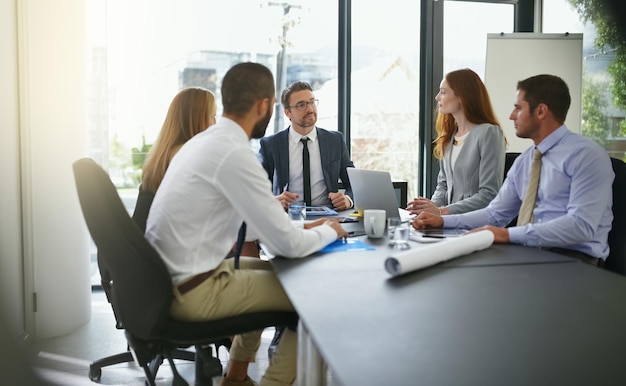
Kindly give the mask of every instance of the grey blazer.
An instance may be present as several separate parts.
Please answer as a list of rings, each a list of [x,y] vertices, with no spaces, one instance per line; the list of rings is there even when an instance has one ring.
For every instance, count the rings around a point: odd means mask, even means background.
[[[352,191],[347,173],[347,167],[354,167],[354,163],[350,160],[342,132],[330,131],[316,127],[320,150],[321,164],[327,192],[337,192],[339,188],[338,183],[340,179],[345,189],[345,194],[353,198]],[[272,184],[273,195],[279,195],[289,180],[289,147],[288,142],[289,128],[272,135],[261,139],[258,157]]]
[[[451,168],[452,141],[445,146],[443,158],[440,162],[440,168],[436,189],[431,199],[437,206],[446,207],[450,214],[463,213],[486,207],[496,195],[503,182],[505,159],[505,140],[502,130],[497,126],[485,123],[475,126],[469,133],[457,158],[454,169]]]

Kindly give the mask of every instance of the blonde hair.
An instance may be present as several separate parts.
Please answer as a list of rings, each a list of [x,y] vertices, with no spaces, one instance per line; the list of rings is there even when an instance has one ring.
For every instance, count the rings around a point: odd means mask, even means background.
[[[461,69],[447,73],[445,79],[455,95],[461,99],[463,112],[468,121],[476,124],[489,123],[496,126],[501,127],[499,122],[496,117],[486,87],[478,75],[470,69]],[[457,128],[457,124],[452,114],[446,113],[447,114],[438,113],[436,124],[437,137],[433,151],[434,156],[438,159],[442,159],[445,145],[450,142],[455,133]]]
[[[213,93],[207,89],[196,87],[190,87],[182,90],[175,96],[170,105],[165,119],[157,139],[147,156],[142,173],[142,189],[154,193],[159,186],[172,159],[184,143],[213,124],[217,108],[215,97]]]

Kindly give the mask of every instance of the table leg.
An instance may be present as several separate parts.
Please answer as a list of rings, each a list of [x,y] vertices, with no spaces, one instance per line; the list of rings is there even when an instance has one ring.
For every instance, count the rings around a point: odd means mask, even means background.
[[[312,341],[301,320],[300,319],[298,327],[298,350],[296,386],[326,386],[327,372],[326,364]]]

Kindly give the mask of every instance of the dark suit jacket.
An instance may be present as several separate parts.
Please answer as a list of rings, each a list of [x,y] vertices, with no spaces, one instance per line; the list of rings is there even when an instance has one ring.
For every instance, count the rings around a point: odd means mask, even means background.
[[[349,157],[343,134],[339,132],[330,131],[316,127],[325,184],[328,192],[337,192],[339,188],[338,182],[341,178],[346,193],[352,198],[352,192],[347,172],[347,167],[355,167]],[[273,195],[279,195],[289,181],[289,147],[288,142],[289,128],[260,140],[259,160],[266,171],[272,184]]]

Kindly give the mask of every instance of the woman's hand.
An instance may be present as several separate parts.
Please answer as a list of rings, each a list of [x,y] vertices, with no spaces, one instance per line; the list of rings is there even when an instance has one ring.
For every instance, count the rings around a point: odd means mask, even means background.
[[[422,197],[418,197],[409,202],[406,209],[412,214],[419,215],[420,213],[425,212],[438,215],[447,214],[447,210],[444,208],[440,208],[433,202],[429,199]]]

